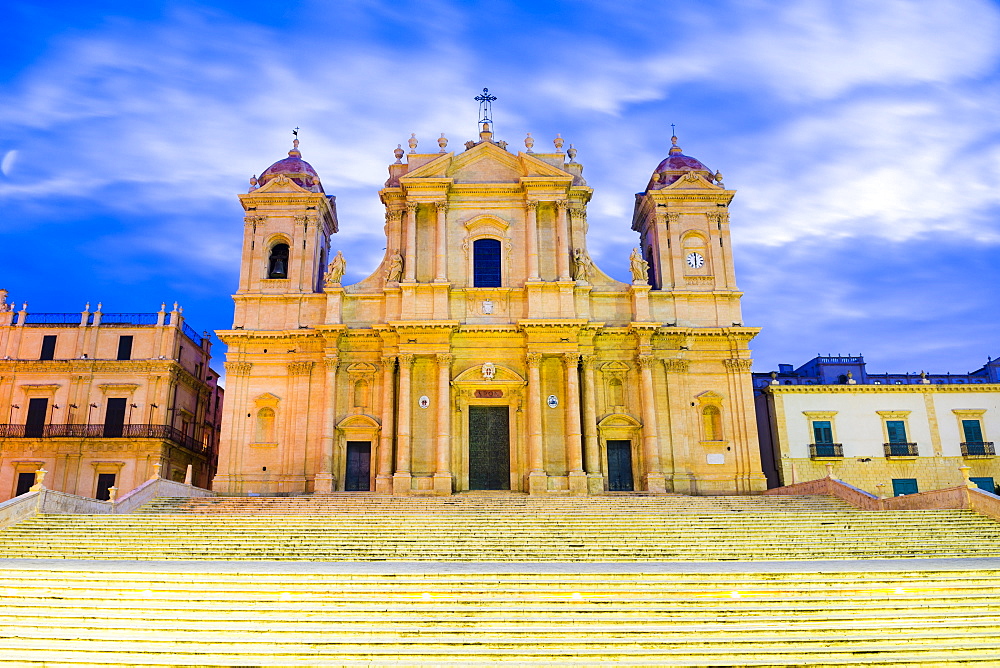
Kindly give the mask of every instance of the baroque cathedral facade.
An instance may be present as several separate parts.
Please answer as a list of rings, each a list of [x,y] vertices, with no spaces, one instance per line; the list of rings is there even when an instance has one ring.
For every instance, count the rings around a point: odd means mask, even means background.
[[[380,197],[385,207],[386,255],[374,273],[358,283],[344,284],[345,259],[334,243],[339,224],[334,200],[297,148],[267,169],[240,198],[246,214],[241,268],[233,328],[217,333],[227,345],[227,392],[215,490],[224,494],[295,494],[363,490],[395,494],[449,494],[470,490],[589,494],[634,490],[694,494],[748,494],[764,490],[753,405],[749,343],[759,330],[743,325],[730,245],[728,207],[735,193],[701,162],[682,153],[676,141],[636,200],[632,224],[640,243],[631,260],[632,283],[616,281],[597,268],[588,254],[586,208],[592,194],[572,149],[535,153],[530,135],[524,151],[512,152],[486,122],[462,151],[449,151],[442,135],[439,152],[419,153],[412,137],[408,155],[399,147]]]

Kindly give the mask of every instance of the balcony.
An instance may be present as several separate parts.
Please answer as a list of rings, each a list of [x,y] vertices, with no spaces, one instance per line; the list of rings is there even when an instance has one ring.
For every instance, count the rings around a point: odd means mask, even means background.
[[[0,424],[0,438],[33,438],[38,439],[61,438],[71,438],[84,439],[93,438],[106,439],[110,438],[153,439],[167,440],[194,452],[207,454],[210,448],[205,444],[169,425],[139,424],[110,425],[100,424],[48,424],[44,425]]]
[[[918,448],[916,443],[884,443],[884,454],[886,458],[897,457],[918,457]]]
[[[842,444],[836,443],[825,443],[823,444],[810,444],[809,446],[811,459],[824,458],[843,458],[843,448]]]
[[[960,444],[962,457],[991,457],[995,456],[995,448],[993,442],[986,442],[979,441],[975,442],[963,442]]]

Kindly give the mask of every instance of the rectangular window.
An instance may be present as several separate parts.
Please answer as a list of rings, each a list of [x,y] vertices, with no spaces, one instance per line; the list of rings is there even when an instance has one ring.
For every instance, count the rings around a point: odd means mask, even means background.
[[[815,444],[830,444],[834,443],[832,429],[832,425],[830,421],[822,421],[816,420],[812,422]]]
[[[55,335],[45,335],[43,338],[39,360],[53,360],[57,336]]]
[[[905,422],[901,420],[887,420],[885,424],[889,443],[908,443],[906,435]]]
[[[15,496],[19,496],[28,492],[33,485],[35,476],[34,472],[19,472],[17,480],[17,486]]]
[[[106,437],[119,437],[123,436],[123,428],[125,420],[127,399],[123,398],[108,398],[105,415],[103,435]]]
[[[133,342],[133,336],[129,335],[124,335],[119,337],[117,356],[116,360],[130,360],[131,358]]]
[[[31,398],[29,401],[27,415],[25,425],[25,436],[31,438],[37,438],[43,436],[48,409],[48,398]]]
[[[110,488],[115,486],[115,481],[116,475],[113,473],[100,473],[98,475],[97,488],[95,497],[99,500],[103,500],[106,501],[110,499]]]
[[[962,425],[965,443],[979,443],[983,442],[982,426],[980,421],[976,419],[962,419]]]
[[[500,287],[502,274],[501,267],[501,242],[495,239],[486,238],[477,240],[473,244],[473,281],[474,287]]]
[[[909,479],[892,479],[893,493],[894,496],[899,496],[909,494],[914,494],[918,492],[918,487],[917,480],[908,478]]]

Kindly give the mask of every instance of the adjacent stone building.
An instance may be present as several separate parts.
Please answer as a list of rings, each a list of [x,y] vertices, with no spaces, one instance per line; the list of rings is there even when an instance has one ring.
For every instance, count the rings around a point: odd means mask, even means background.
[[[958,467],[967,466],[973,482],[992,493],[1000,482],[1000,464],[993,439],[1000,431],[1000,361],[990,359],[982,368],[966,374],[868,373],[863,356],[819,356],[797,368],[781,364],[778,372],[754,374],[762,458],[771,487],[825,476],[829,465],[836,477],[874,494],[897,495],[955,486],[964,480]]]
[[[51,489],[107,500],[112,486],[125,493],[156,474],[183,482],[188,465],[192,465],[193,483],[207,488],[214,476],[224,391],[217,384],[218,374],[209,367],[211,342],[185,323],[179,307],[154,313],[103,313],[101,308],[73,313],[32,313],[25,303],[19,311],[7,302],[5,289],[0,292],[0,407],[7,412],[5,424],[0,424],[0,501],[25,493],[34,482],[36,470],[45,469],[44,485]]]
[[[261,175],[240,199],[245,211],[243,254],[233,328],[217,333],[227,345],[227,398],[216,489],[227,494],[296,494],[342,490],[440,494],[479,489],[584,494],[621,490],[741,495],[764,489],[755,429],[748,343],[759,330],[743,326],[730,246],[728,206],[734,195],[712,171],[674,145],[636,200],[632,227],[638,234],[630,284],[611,279],[588,255],[586,209],[591,193],[573,147],[534,153],[530,136],[523,151],[511,151],[484,123],[477,139],[453,153],[442,136],[434,153],[398,150],[380,197],[385,207],[385,258],[370,277],[348,286],[342,281],[346,260],[333,242],[339,225],[334,198],[325,193],[318,175],[295,148]]]

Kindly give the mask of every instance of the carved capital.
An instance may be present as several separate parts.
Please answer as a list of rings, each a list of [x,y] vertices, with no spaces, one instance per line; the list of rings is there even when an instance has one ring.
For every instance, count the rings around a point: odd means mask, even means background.
[[[448,353],[441,353],[436,355],[436,360],[439,367],[449,367],[455,355]]]
[[[662,361],[667,372],[682,373],[687,373],[689,369],[690,364],[688,360],[676,359],[666,359]]]
[[[326,356],[323,361],[325,368],[328,372],[336,372],[339,366],[340,360],[338,356]]]
[[[407,213],[411,214],[415,214],[418,208],[419,204],[416,202],[406,202],[406,209]]]
[[[532,212],[536,210],[538,202],[534,200],[529,200],[525,202],[525,209]]]
[[[527,353],[525,357],[526,363],[528,367],[538,367],[542,360],[542,353]]]
[[[434,202],[435,210],[440,214],[445,214],[448,209],[448,203],[444,201]]]
[[[227,372],[227,376],[232,377],[245,377],[249,376],[252,367],[252,363],[246,362],[226,362],[224,366]],[[171,382],[175,380],[174,370],[171,370],[170,375]]]
[[[288,373],[291,376],[305,376],[310,375],[315,363],[311,361],[299,361],[297,362],[292,362],[287,365]]]
[[[562,356],[562,362],[565,368],[574,368],[578,367],[580,359],[580,354],[576,353],[564,353]]]
[[[395,355],[386,355],[381,357],[381,363],[385,371],[393,372],[395,369],[397,359]]]
[[[635,359],[638,365],[641,370],[651,370],[654,362],[654,357],[651,355],[637,355]]]
[[[752,368],[752,359],[726,359],[722,361],[729,373],[742,373],[744,372],[749,373]]]
[[[249,215],[244,218],[246,225],[254,225],[264,223],[267,217],[260,215]]]
[[[665,213],[667,224],[675,224],[679,223],[681,214],[678,212],[667,212]]]
[[[592,370],[596,361],[596,354],[584,354],[579,357],[581,357],[582,365],[585,370]]]
[[[565,211],[569,206],[568,201],[560,199],[555,201],[555,205],[557,209],[561,211]]]
[[[398,355],[399,364],[401,368],[406,368],[408,369],[412,367],[415,357],[415,355],[411,353],[402,353]]]
[[[402,213],[400,210],[393,209],[386,212],[386,218],[387,222],[397,222],[401,219]]]

